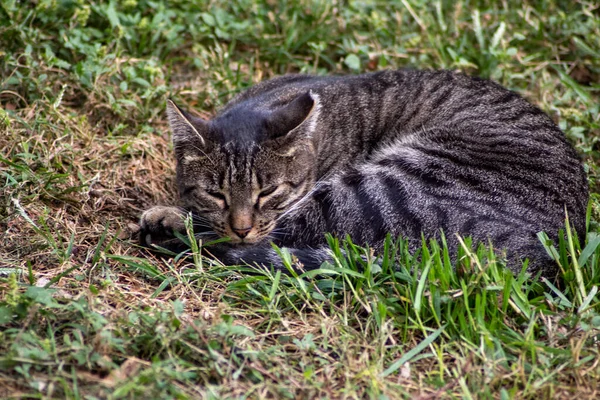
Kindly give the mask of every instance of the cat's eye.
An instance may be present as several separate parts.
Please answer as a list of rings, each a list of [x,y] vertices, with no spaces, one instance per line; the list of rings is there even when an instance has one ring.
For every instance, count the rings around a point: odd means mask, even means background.
[[[190,187],[186,187],[183,189],[182,196],[186,196],[192,193],[197,187],[195,186],[188,186]]]
[[[261,191],[258,196],[259,198],[263,198],[268,196],[273,193],[277,190],[277,186],[271,186]]]
[[[211,191],[207,190],[206,193],[210,196],[222,201],[226,202],[226,198],[224,194],[220,192],[215,191]]]
[[[214,191],[206,191],[207,194],[213,197],[217,198],[221,200],[225,200],[225,197],[223,193]]]

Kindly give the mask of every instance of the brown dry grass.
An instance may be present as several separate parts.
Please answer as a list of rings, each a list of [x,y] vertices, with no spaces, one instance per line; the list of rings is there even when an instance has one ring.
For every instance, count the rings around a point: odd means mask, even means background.
[[[286,72],[345,73],[399,66],[459,69],[494,79],[525,94],[561,124],[586,161],[594,194],[591,230],[596,230],[600,209],[598,202],[599,150],[598,83],[600,53],[598,7],[594,2],[495,2],[447,4],[443,2],[291,2],[278,11],[275,2],[212,2],[204,9],[194,2],[162,2],[128,1],[39,2],[0,3],[0,319],[13,312],[0,330],[0,397],[5,398],[318,398],[574,398],[596,398],[600,389],[598,296],[594,295],[582,313],[571,285],[562,287],[570,307],[527,281],[510,290],[510,299],[524,302],[524,311],[513,305],[504,313],[496,313],[502,296],[488,286],[513,284],[498,278],[491,285],[465,278],[440,297],[441,322],[434,317],[437,281],[428,281],[423,294],[416,293],[417,280],[391,281],[385,274],[302,281],[281,277],[281,281],[221,266],[159,257],[136,246],[137,222],[142,211],[155,204],[175,204],[173,154],[162,106],[171,95],[188,109],[199,109],[206,118],[236,92],[252,83]],[[441,326],[443,333],[406,363],[386,375],[386,369],[419,346]],[[332,281],[342,287],[325,299],[318,297]],[[598,274],[588,273],[587,294],[598,284]],[[589,271],[598,270],[597,258],[586,263]],[[489,299],[487,306],[478,307],[474,299]],[[210,26],[210,17],[221,20]]]

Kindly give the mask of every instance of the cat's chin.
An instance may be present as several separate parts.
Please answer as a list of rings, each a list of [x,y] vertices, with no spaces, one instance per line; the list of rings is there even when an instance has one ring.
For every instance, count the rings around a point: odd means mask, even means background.
[[[237,247],[242,246],[251,246],[261,242],[264,237],[256,237],[240,239],[240,238],[229,236],[229,240],[228,243],[233,246]]]

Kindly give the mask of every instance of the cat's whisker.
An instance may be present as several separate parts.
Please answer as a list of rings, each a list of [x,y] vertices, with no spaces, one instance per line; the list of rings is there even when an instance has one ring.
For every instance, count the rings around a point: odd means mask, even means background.
[[[209,233],[210,232],[204,232],[206,233],[195,234],[194,237],[197,240],[201,240],[204,242],[208,242],[219,239],[221,237],[213,232]]]
[[[286,211],[277,217],[276,222],[280,221],[280,220],[289,215],[300,209],[305,202],[310,199],[315,192],[323,187],[323,186],[327,184],[323,181],[319,181],[315,183],[314,187],[310,190],[300,199]]]
[[[209,221],[207,219],[203,218],[192,218],[192,220],[194,223],[209,224]]]
[[[191,211],[191,214],[193,217],[204,218],[200,212],[209,211],[208,209],[204,210],[200,209],[196,210]],[[190,210],[187,208],[186,208],[179,206],[173,206],[180,211],[185,215],[186,215],[190,214]]]
[[[213,165],[217,166],[217,165],[211,157],[202,149],[195,145],[191,144],[190,143],[190,147],[194,148],[196,150],[208,159]]]
[[[287,230],[280,228],[276,228],[269,231],[269,234],[279,234],[283,235],[287,233]]]
[[[281,233],[271,232],[269,234],[265,235],[265,238],[270,238],[278,240],[285,238],[285,234]]]
[[[193,226],[195,228],[212,228],[212,226],[208,220],[204,217],[198,215],[194,213],[191,213],[191,217]],[[178,209],[185,212],[184,208],[179,207],[175,207]],[[185,215],[190,215],[186,213]]]
[[[208,232],[203,232],[195,233],[194,236],[198,236],[211,235],[215,235],[217,234],[213,231],[206,231]]]

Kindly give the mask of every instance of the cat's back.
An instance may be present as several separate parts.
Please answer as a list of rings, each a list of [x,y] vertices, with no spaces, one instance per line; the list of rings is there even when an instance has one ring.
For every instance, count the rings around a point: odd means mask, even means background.
[[[299,95],[309,92],[318,100],[319,112],[315,136],[320,152],[319,162],[322,171],[334,171],[371,156],[379,149],[392,147],[400,150],[419,146],[423,150],[453,154],[456,159],[479,163],[502,170],[508,166],[522,166],[521,171],[540,170],[554,176],[559,183],[568,182],[578,184],[573,189],[587,190],[586,181],[578,155],[563,133],[547,114],[518,94],[492,81],[445,70],[421,70],[404,69],[381,71],[362,75],[334,76],[286,75],[262,82],[237,96],[221,111],[221,115],[245,108],[268,112],[286,105]]]
[[[521,129],[530,134],[563,138],[563,134],[546,114],[517,94],[492,81],[445,70],[424,70],[402,69],[398,70],[387,70],[361,75],[331,76],[318,76],[297,74],[285,75],[261,82],[236,96],[221,110],[220,114],[243,108],[269,111],[284,106],[300,94],[310,92],[317,96],[321,106],[327,110],[327,117],[323,117],[321,122],[325,124],[334,120],[337,125],[346,120],[347,124],[355,124],[360,121],[375,122],[369,126],[358,125],[354,131],[380,130],[374,135],[400,130],[407,132],[442,125],[452,124],[470,129],[479,126],[480,130],[490,127],[499,126]]]

